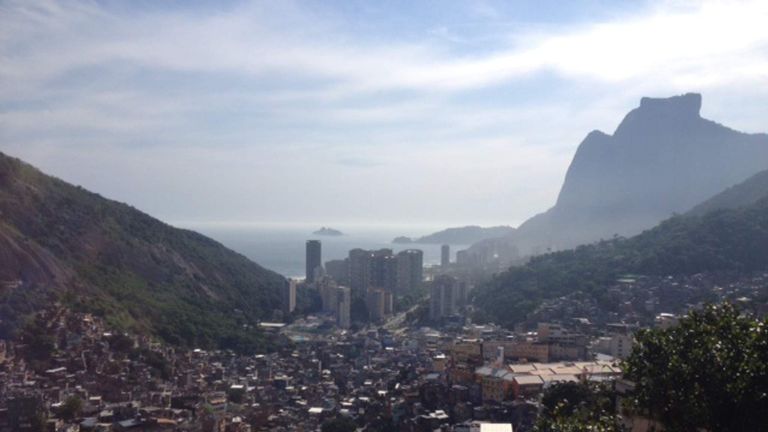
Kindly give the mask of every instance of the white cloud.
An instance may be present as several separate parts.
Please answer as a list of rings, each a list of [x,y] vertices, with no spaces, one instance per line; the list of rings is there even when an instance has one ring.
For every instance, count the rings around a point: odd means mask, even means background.
[[[410,42],[354,42],[340,29],[316,23],[311,16],[300,16],[291,22],[301,23],[302,29],[281,28],[270,23],[281,17],[269,16],[269,7],[244,6],[229,12],[203,16],[170,12],[122,17],[95,7],[65,8],[42,2],[43,7],[31,7],[26,3],[12,3],[3,9],[3,30],[0,36],[6,51],[17,46],[26,48],[4,60],[3,75],[7,78],[22,80],[45,79],[75,68],[113,61],[124,61],[152,68],[197,72],[230,72],[262,77],[269,74],[287,74],[331,78],[348,91],[375,91],[385,89],[452,91],[492,85],[545,69],[568,75],[612,82],[648,77],[665,78],[693,75],[701,78],[698,84],[717,85],[720,77],[727,81],[730,74],[740,79],[764,79],[765,51],[768,47],[768,34],[763,30],[768,18],[768,3],[760,1],[744,2],[707,2],[693,8],[662,7],[638,18],[551,31],[546,34],[514,34],[514,47],[499,47],[495,53],[478,56],[468,54],[459,58],[445,55],[440,47]],[[337,31],[320,37],[320,31]]]
[[[520,220],[551,205],[575,146],[590,129],[610,131],[641,96],[704,90],[706,111],[726,115],[723,105],[738,97],[765,105],[768,63],[768,2],[663,3],[641,15],[541,30],[511,30],[492,39],[496,45],[480,53],[451,50],[457,41],[450,28],[437,27],[443,36],[422,40],[354,34],[343,20],[309,13],[298,4],[283,2],[253,3],[215,12],[163,9],[147,12],[103,8],[98,2],[59,2],[44,0],[0,3],[0,145],[58,174],[161,215],[189,220],[201,206],[195,199],[207,200],[200,218],[249,217],[300,218],[330,203],[338,217],[410,217],[423,220],[446,214],[468,221],[490,214]],[[754,104],[741,104],[734,126],[760,131],[766,110]],[[501,13],[478,1],[468,13],[495,18]],[[530,86],[527,96],[496,94],[495,90]],[[355,196],[354,206],[340,199]],[[308,185],[317,191],[306,198]]]

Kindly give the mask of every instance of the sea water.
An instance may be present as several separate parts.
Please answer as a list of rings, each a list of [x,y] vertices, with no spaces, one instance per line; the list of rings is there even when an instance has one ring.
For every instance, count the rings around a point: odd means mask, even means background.
[[[305,241],[311,239],[320,240],[322,244],[322,262],[348,257],[349,250],[356,248],[371,250],[386,248],[392,249],[394,253],[407,249],[421,249],[424,253],[424,266],[440,264],[441,244],[395,244],[391,242],[395,237],[403,235],[417,237],[434,232],[424,229],[416,231],[401,227],[369,227],[357,226],[353,227],[333,226],[343,232],[343,236],[325,236],[311,234],[320,227],[299,226],[295,227],[275,226],[254,224],[250,225],[202,224],[187,224],[184,228],[192,229],[212,238],[264,267],[288,277],[305,277]],[[466,245],[451,245],[451,260],[455,261],[456,251],[466,248]]]

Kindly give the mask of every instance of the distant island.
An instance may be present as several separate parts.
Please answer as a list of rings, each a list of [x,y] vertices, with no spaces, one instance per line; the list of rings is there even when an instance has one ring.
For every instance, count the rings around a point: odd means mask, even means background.
[[[409,237],[401,236],[391,240],[395,244],[407,244],[411,243],[428,244],[443,244],[466,245],[472,244],[486,239],[493,238],[502,237],[514,232],[515,228],[508,226],[485,227],[475,226],[467,226],[463,227],[450,228],[428,235],[413,239]]]
[[[313,232],[314,235],[329,236],[343,236],[344,234],[340,231],[332,228],[326,227],[320,227],[322,228],[318,230]]]

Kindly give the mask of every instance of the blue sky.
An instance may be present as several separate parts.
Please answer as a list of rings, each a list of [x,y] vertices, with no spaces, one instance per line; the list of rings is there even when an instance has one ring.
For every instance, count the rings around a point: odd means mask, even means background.
[[[691,91],[704,93],[704,116],[748,132],[764,131],[768,106],[768,7],[765,2],[619,1],[285,1],[273,2],[133,1],[24,1],[0,1],[0,150],[22,158],[57,176],[137,207],[170,222],[186,224],[203,222],[347,225],[366,224],[428,226],[507,223],[514,225],[553,205],[567,167],[581,139],[594,128],[610,133],[642,96],[666,96]]]

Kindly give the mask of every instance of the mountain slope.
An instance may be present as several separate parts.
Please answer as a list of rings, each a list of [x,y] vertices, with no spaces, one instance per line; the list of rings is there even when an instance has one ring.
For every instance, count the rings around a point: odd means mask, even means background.
[[[665,275],[690,275],[702,272],[730,272],[743,273],[768,270],[768,197],[750,205],[734,209],[715,210],[704,215],[676,216],[665,221],[656,227],[630,239],[614,239],[563,251],[537,256],[524,265],[512,267],[475,292],[474,304],[496,321],[509,326],[520,322],[542,302],[579,291],[596,299],[602,298],[610,286],[623,274]]]
[[[735,131],[700,116],[701,96],[695,93],[664,99],[642,98],[640,107],[628,113],[612,136],[596,131],[590,133],[580,145],[572,161],[556,203],[551,209],[528,220],[512,234],[502,239],[494,239],[472,246],[471,251],[485,257],[498,253],[508,260],[516,257],[508,255],[517,251],[522,255],[542,253],[549,249],[563,249],[618,235],[625,236],[634,235],[677,213],[685,212],[702,201],[768,167],[768,134],[751,135]]]
[[[768,196],[768,169],[751,177],[745,181],[737,185],[733,186],[696,206],[687,213],[691,215],[701,215],[719,209],[730,209],[742,207],[750,205]]]
[[[413,243],[424,244],[439,244],[468,245],[486,239],[505,236],[513,232],[514,228],[507,226],[484,227],[476,226],[466,226],[462,227],[449,228],[412,240]]]
[[[34,311],[44,302],[61,300],[70,305],[103,315],[112,325],[158,335],[173,343],[251,350],[261,345],[257,332],[245,328],[279,307],[279,290],[286,282],[280,275],[265,269],[214,241],[194,232],[174,228],[124,204],[109,200],[44,174],[29,165],[0,153],[0,318],[0,335],[11,333],[27,313]]]

